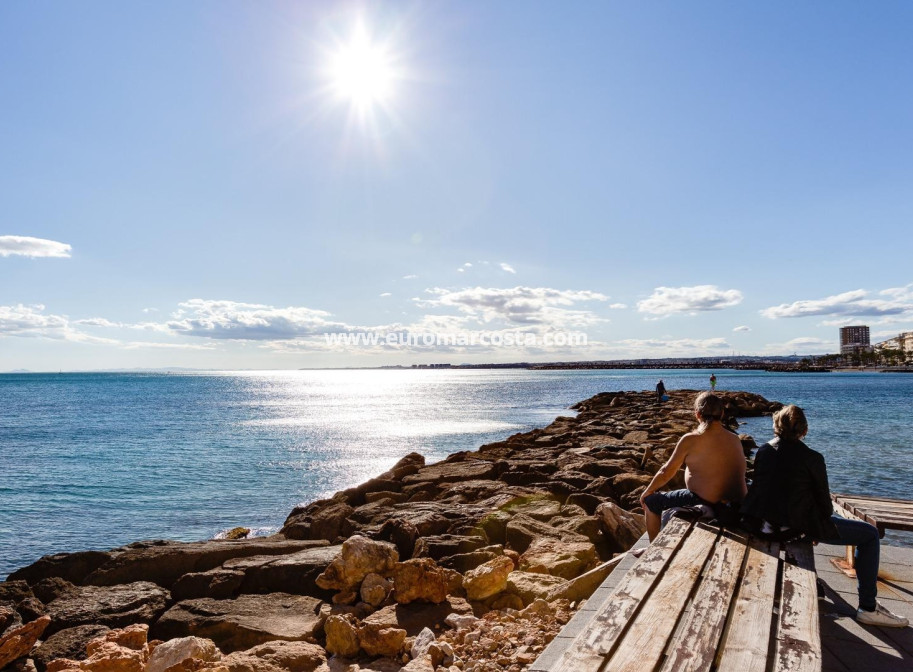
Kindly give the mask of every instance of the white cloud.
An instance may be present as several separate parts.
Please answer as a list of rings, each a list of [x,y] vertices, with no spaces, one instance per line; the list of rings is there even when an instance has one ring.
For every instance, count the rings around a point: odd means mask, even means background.
[[[560,290],[548,288],[533,288],[520,286],[506,289],[478,287],[455,291],[438,288],[425,290],[436,298],[429,299],[413,299],[421,307],[452,307],[484,323],[501,320],[509,324],[530,325],[576,326],[603,321],[590,311],[563,308],[577,303],[593,301],[605,301],[610,297],[591,291]]]
[[[122,347],[127,350],[142,349],[171,349],[194,350],[210,350],[214,349],[215,343],[180,343],[135,341],[123,343]]]
[[[734,328],[732,332],[750,332],[751,328],[745,325],[741,325]]]
[[[33,237],[10,235],[2,235],[0,239],[0,257],[6,257],[15,255],[33,258],[67,258],[71,256],[71,245],[56,241]]]
[[[168,329],[177,334],[218,339],[251,340],[280,340],[345,330],[346,325],[328,320],[329,312],[302,307],[279,308],[267,305],[242,303],[233,301],[193,299],[180,304],[180,309],[173,320],[167,323]]]
[[[713,285],[701,285],[689,287],[657,287],[651,296],[637,303],[637,311],[654,315],[665,316],[677,313],[688,313],[693,314],[698,312],[719,310],[739,304],[743,297],[741,292],[735,289],[723,290]]]
[[[407,280],[417,279],[419,275],[413,274],[404,275],[402,279]]]
[[[77,320],[73,323],[82,326],[87,326],[109,328],[118,328],[128,326],[117,322],[113,322],[105,318],[90,318],[84,319]]]
[[[883,290],[878,294],[891,298],[887,299],[869,298],[869,292],[863,288],[815,300],[802,300],[770,307],[760,311],[762,316],[772,319],[827,315],[834,316],[874,317],[905,314],[913,311],[913,284],[902,287]],[[844,324],[844,321],[833,321],[831,325]]]
[[[504,271],[512,274],[516,274],[516,270],[510,265],[504,262],[500,262],[500,268]]]
[[[384,292],[378,295],[381,297],[389,297],[393,295],[389,292]]]
[[[627,307],[627,305],[623,303],[613,303],[608,306],[609,309],[617,310],[624,309],[628,308]]]
[[[148,308],[143,308],[141,312],[146,313],[158,312],[158,309],[153,307],[146,307]]]
[[[465,262],[463,265],[464,267],[469,268],[473,266],[474,265],[470,262]]]
[[[89,335],[74,328],[66,316],[45,313],[45,306],[39,304],[33,305],[16,304],[9,306],[0,306],[0,337],[7,336],[41,338],[86,343],[109,344],[119,344],[116,340]]]
[[[44,314],[45,306],[41,305],[28,305],[19,304],[10,306],[0,306],[0,335],[23,336],[33,336],[53,338],[64,338],[68,325],[68,319],[64,316]]]

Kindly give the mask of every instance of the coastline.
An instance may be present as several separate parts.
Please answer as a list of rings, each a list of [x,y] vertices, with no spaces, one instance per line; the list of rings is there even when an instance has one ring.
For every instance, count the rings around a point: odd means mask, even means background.
[[[576,417],[559,417],[548,425],[426,465],[423,456],[411,453],[379,477],[292,511],[279,534],[264,538],[191,542],[140,542],[110,551],[90,551],[49,556],[12,573],[0,587],[0,601],[10,597],[23,623],[48,616],[44,642],[31,654],[38,672],[46,672],[51,655],[78,656],[98,628],[147,627],[150,637],[166,640],[194,637],[209,639],[226,659],[275,639],[309,643],[315,661],[343,657],[358,665],[384,656],[413,671],[426,656],[412,646],[429,624],[438,649],[464,662],[463,670],[519,669],[531,662],[610,570],[607,565],[641,536],[644,526],[637,510],[639,493],[683,433],[693,428],[693,390],[677,390],[661,405],[652,392],[602,393],[574,405]],[[780,405],[749,393],[722,392],[734,417],[767,415]],[[530,643],[509,643],[522,621]],[[47,648],[47,643],[66,635],[69,649]]]

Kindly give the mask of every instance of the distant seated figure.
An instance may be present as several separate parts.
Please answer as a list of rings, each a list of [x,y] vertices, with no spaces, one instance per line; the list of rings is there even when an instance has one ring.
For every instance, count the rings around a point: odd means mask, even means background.
[[[661,402],[664,401],[664,397],[666,394],[666,389],[664,385],[663,380],[660,379],[656,387],[657,402]]]
[[[908,620],[890,612],[876,601],[880,546],[878,529],[865,522],[847,519],[834,515],[825,463],[822,455],[802,442],[808,431],[808,425],[803,409],[790,404],[773,415],[773,430],[776,438],[760,447],[755,458],[753,481],[742,507],[746,523],[758,532],[778,536],[793,536],[800,532],[815,541],[828,544],[856,546],[856,569],[859,604],[856,619],[861,623],[886,627],[906,627]]]
[[[709,392],[703,392],[695,399],[695,415],[700,425],[695,431],[687,434],[680,439],[668,460],[658,471],[639,499],[644,510],[648,535],[651,540],[660,532],[662,511],[672,508],[705,504],[712,505],[723,503],[736,504],[742,501],[746,492],[746,461],[741,442],[737,436],[723,425],[725,405],[721,398]],[[685,466],[685,489],[664,493],[655,492],[676,475],[681,466]]]

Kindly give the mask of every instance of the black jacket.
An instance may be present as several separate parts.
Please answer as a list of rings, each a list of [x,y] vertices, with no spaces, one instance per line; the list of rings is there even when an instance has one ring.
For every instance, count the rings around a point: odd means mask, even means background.
[[[821,454],[809,448],[801,441],[775,440],[760,447],[755,458],[753,480],[742,506],[742,512],[749,519],[768,522],[775,526],[783,526],[805,533],[814,540],[832,539],[839,535],[831,519],[833,513],[824,458]]]

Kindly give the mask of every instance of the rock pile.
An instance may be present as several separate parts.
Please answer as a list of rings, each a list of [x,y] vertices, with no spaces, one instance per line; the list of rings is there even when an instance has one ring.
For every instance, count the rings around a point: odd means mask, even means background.
[[[378,478],[293,510],[277,536],[247,539],[241,528],[228,539],[191,543],[141,542],[117,549],[52,555],[15,572],[0,586],[0,670],[22,672],[334,672],[338,671],[457,672],[520,671],[526,668],[612,569],[614,556],[630,547],[644,531],[638,496],[683,433],[693,429],[693,391],[677,391],[663,404],[651,393],[603,393],[576,405],[577,417],[560,417],[549,425],[426,466],[423,456],[411,453]],[[770,414],[780,405],[746,393],[724,393],[731,417]],[[754,445],[749,436],[742,439],[747,451]]]

